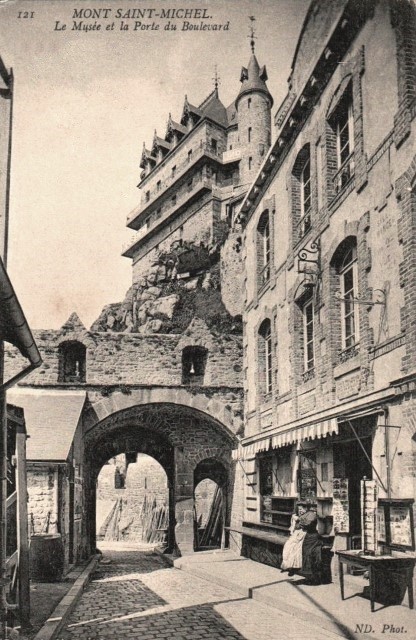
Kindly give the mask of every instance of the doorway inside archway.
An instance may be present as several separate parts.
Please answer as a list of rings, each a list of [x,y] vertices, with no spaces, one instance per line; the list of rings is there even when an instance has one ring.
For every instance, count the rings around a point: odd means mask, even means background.
[[[226,470],[222,463],[213,458],[202,460],[197,466],[194,473],[194,547],[196,551],[221,548],[224,544],[224,525],[226,516],[227,476]]]
[[[161,464],[151,456],[141,453],[128,453],[114,456],[104,464],[98,475],[96,494],[96,535],[98,545],[101,541],[110,542],[148,543],[166,545],[169,522],[169,496],[167,475]]]

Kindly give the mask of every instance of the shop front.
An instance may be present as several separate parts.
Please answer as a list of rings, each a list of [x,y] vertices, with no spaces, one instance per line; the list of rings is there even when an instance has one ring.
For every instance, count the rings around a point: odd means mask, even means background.
[[[317,531],[324,540],[325,548],[333,552],[337,551],[367,549],[376,555],[383,552],[386,534],[381,532],[385,504],[393,503],[388,487],[386,468],[382,468],[379,460],[386,460],[385,411],[379,408],[359,415],[345,415],[323,422],[300,427],[259,440],[242,449],[243,469],[250,468],[246,484],[246,509],[241,531],[243,535],[243,555],[274,566],[280,566],[283,545],[290,535],[291,518],[300,505],[317,513]],[[337,573],[338,565],[335,561],[331,563],[333,575]]]

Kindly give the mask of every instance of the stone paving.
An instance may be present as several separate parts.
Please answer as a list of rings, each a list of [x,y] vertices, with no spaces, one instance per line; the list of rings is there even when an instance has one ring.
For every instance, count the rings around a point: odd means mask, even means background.
[[[63,630],[59,633],[59,640],[125,640],[129,639],[154,640],[158,639],[193,640],[214,640],[222,638],[233,640],[277,640],[281,638],[292,640],[308,640],[312,637],[329,638],[335,639],[340,637],[325,630],[315,628],[315,634],[310,626],[287,613],[281,612],[250,599],[244,598],[232,591],[168,566],[163,558],[157,554],[127,550],[117,551],[105,551],[104,561],[111,560],[110,564],[101,563]]]

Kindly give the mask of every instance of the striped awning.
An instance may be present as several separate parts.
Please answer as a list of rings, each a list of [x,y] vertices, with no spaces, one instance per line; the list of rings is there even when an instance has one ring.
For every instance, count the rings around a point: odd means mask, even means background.
[[[249,444],[243,448],[243,454],[244,459],[248,459],[253,457],[259,452],[268,450],[270,445],[270,437],[259,440]]]
[[[276,448],[308,440],[325,437],[332,434],[338,434],[338,422],[337,418],[331,418],[331,419],[293,429],[287,431],[276,435],[272,437],[272,448]]]

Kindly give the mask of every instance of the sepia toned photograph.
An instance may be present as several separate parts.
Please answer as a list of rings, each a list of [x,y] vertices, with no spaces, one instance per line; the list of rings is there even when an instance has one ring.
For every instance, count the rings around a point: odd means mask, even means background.
[[[0,640],[311,640],[416,638],[415,589],[416,387],[416,0],[0,0]]]

